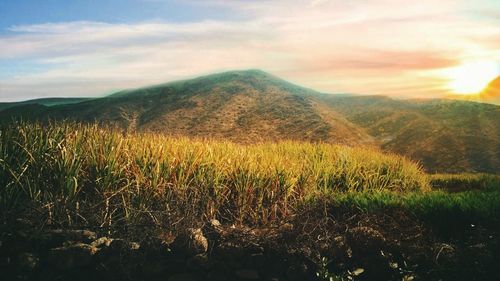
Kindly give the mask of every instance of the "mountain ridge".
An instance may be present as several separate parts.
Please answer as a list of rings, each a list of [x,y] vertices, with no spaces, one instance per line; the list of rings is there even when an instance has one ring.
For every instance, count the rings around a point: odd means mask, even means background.
[[[77,98],[65,97],[62,97],[58,98],[44,98],[34,99],[16,102],[0,102],[0,111],[10,108],[15,107],[22,105],[36,104],[41,105],[48,106],[52,106],[64,104],[78,103],[87,100],[92,99],[90,98]]]
[[[52,106],[37,106],[10,108],[0,112],[0,118],[19,116],[29,119],[67,119],[84,122],[95,122],[117,126],[129,131],[145,132],[196,137],[222,139],[242,143],[286,140],[335,143],[353,146],[368,146],[403,155],[419,162],[430,172],[453,172],[474,171],[499,173],[500,169],[500,126],[496,120],[500,120],[500,106],[463,101],[439,100],[397,100],[382,96],[331,95],[322,93],[296,85],[260,70],[232,71],[119,92],[107,97],[87,100],[77,103]]]

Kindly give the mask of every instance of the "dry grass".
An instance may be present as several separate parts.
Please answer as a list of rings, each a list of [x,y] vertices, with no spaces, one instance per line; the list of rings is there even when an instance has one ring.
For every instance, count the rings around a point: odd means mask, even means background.
[[[183,220],[216,218],[240,223],[267,224],[291,215],[296,202],[312,195],[327,191],[345,192],[374,190],[403,191],[424,191],[430,189],[427,177],[416,164],[402,157],[383,154],[371,149],[352,148],[336,145],[289,142],[242,145],[226,142],[168,137],[151,134],[125,134],[118,130],[74,123],[58,123],[47,125],[20,122],[3,126],[0,130],[0,205],[4,214],[32,210],[45,221],[67,225],[76,224],[107,226],[124,226],[138,224],[171,225]]]

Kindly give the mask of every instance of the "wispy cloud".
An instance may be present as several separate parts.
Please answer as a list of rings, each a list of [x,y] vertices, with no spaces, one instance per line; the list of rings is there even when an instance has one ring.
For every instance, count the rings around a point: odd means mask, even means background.
[[[463,8],[458,1],[446,0],[440,1],[422,0],[402,3],[396,0],[328,1],[263,1],[233,1],[217,0],[199,1],[191,0],[188,5],[215,5],[237,16],[239,20],[204,20],[180,23],[159,20],[124,24],[84,21],[11,26],[8,33],[0,36],[0,78],[0,100],[47,96],[98,95],[114,89],[140,86],[230,69],[261,68],[301,84],[327,92],[354,92],[370,94],[390,94],[402,96],[434,96],[444,94],[443,81],[433,74],[435,70],[452,66],[467,58],[484,57],[490,59],[500,59],[495,39],[485,39],[499,34],[500,28],[489,20],[472,19],[462,12]],[[42,67],[33,68],[27,67],[9,75],[9,66],[18,60],[27,61]]]

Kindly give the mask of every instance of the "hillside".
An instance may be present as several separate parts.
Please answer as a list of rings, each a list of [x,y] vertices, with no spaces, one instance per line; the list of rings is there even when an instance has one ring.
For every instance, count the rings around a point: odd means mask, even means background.
[[[324,94],[292,84],[262,71],[251,70],[229,72],[133,90],[122,91],[106,98],[89,100],[74,104],[52,106],[34,105],[15,107],[0,112],[0,119],[20,115],[25,118],[40,119],[49,117],[53,119],[72,119],[78,121],[116,125],[129,131],[150,132],[173,135],[182,135],[205,138],[225,139],[242,143],[252,143],[264,141],[290,140],[336,143],[351,145],[377,146],[387,151],[405,155],[422,163],[429,172],[448,172],[477,171],[498,173],[500,166],[500,107],[494,105],[460,101],[436,100],[396,100],[380,96],[357,96]]]
[[[80,121],[110,123],[118,125],[131,131],[144,131],[176,135],[227,139],[238,142],[247,143],[269,140],[280,140],[289,139],[294,140],[330,142],[356,145],[373,143],[372,138],[339,115],[326,109],[320,104],[312,102],[307,96],[318,93],[289,83],[261,71],[251,70],[250,71],[230,72],[202,77],[191,80],[175,82],[141,89],[120,92],[106,98],[92,100],[77,104],[48,108],[40,106],[28,108],[20,108],[4,111],[3,115],[22,114],[37,118],[48,116],[58,119],[69,118]]]
[[[450,172],[477,171],[499,172],[500,167],[500,107],[494,105],[463,101],[441,100],[395,100],[385,97],[347,97],[341,98],[329,96],[321,97],[331,108],[345,116],[348,120],[364,129],[379,142],[382,149],[404,155],[420,162],[428,171],[433,172],[445,171]]]

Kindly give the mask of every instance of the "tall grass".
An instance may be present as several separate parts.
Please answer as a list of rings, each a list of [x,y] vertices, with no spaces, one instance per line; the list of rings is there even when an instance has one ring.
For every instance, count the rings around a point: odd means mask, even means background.
[[[429,189],[428,178],[415,163],[399,156],[382,154],[375,150],[332,145],[289,142],[248,145],[239,145],[228,142],[169,137],[151,134],[125,134],[118,130],[68,122],[47,124],[15,122],[0,127],[0,207],[3,214],[32,211],[47,221],[66,225],[81,224],[104,226],[124,226],[139,224],[173,225],[185,218],[206,219],[216,217],[220,219],[238,222],[269,223],[292,214],[294,203],[312,194],[328,191],[348,192],[372,190],[407,191],[425,191]]]

